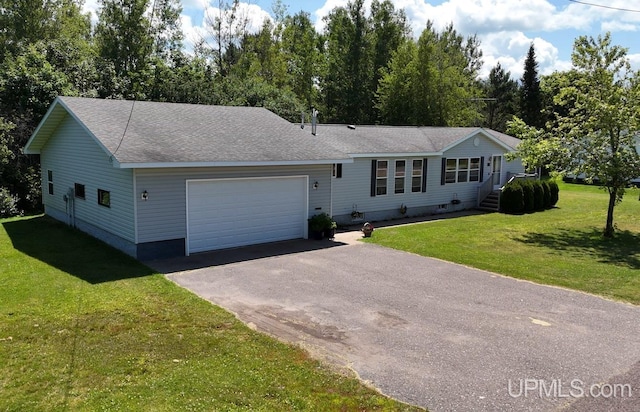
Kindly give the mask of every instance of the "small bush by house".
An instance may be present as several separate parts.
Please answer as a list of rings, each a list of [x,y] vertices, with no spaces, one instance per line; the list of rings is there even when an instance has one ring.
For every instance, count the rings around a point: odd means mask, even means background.
[[[518,184],[507,184],[503,189],[501,194],[500,201],[501,211],[505,213],[520,213],[524,212],[524,198],[522,186]]]
[[[502,191],[501,198],[501,211],[504,213],[527,213],[547,209],[553,207],[557,203],[559,196],[559,188],[556,182],[550,181],[544,181],[518,179],[505,185]]]
[[[550,181],[549,183],[551,199],[551,207],[555,206],[557,203],[559,199],[559,188],[557,183],[553,181]]]

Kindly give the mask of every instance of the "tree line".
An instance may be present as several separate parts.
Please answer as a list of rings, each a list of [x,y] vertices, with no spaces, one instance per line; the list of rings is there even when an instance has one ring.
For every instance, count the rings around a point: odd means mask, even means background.
[[[256,31],[249,31],[250,17],[244,14],[239,0],[217,0],[217,14],[205,16],[205,33],[187,54],[180,22],[181,0],[100,0],[95,24],[82,10],[82,0],[0,0],[0,101],[0,213],[10,202],[14,210],[38,210],[40,198],[40,182],[37,157],[22,155],[20,151],[55,97],[59,95],[225,105],[263,106],[292,121],[299,121],[301,113],[308,113],[312,107],[320,111],[320,122],[331,123],[436,126],[482,126],[501,131],[507,130],[507,124],[515,115],[533,128],[542,128],[553,116],[558,84],[540,78],[533,43],[528,51],[522,79],[516,80],[498,63],[485,80],[478,77],[483,62],[480,42],[476,36],[463,36],[451,24],[439,31],[431,21],[415,39],[405,13],[389,0],[372,0],[368,11],[363,0],[351,0],[346,6],[333,9],[324,19],[325,30],[318,33],[308,12],[289,13],[280,0],[273,4],[273,18]]]

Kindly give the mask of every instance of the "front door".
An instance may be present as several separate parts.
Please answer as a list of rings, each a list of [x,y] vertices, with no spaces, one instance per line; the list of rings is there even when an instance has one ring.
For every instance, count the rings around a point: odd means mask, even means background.
[[[494,190],[500,189],[502,180],[501,175],[502,160],[502,156],[497,155],[492,157],[492,179]]]

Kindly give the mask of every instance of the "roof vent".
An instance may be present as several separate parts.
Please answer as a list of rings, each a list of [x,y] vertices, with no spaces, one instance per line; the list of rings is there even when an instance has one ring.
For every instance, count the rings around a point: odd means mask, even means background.
[[[356,129],[356,126],[354,125],[348,125],[347,127],[349,128],[347,129],[354,130]]]
[[[316,136],[317,122],[317,117],[319,113],[315,108],[313,109],[312,110],[312,121],[311,126],[312,124],[312,135]]]

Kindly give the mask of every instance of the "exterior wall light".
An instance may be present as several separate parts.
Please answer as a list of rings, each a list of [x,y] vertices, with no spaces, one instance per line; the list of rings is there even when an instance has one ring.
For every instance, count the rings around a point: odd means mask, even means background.
[[[147,190],[144,190],[141,195],[141,199],[144,201],[147,201],[148,199],[148,194]]]
[[[315,181],[312,187],[313,187],[313,190],[317,190],[319,186],[319,183],[316,181]]]

